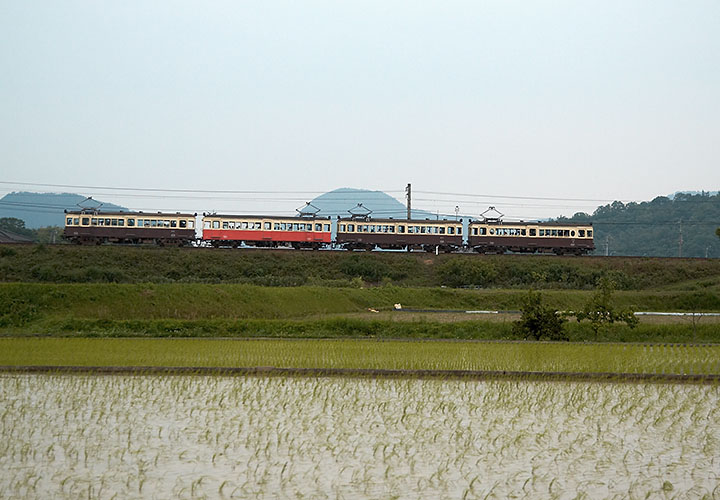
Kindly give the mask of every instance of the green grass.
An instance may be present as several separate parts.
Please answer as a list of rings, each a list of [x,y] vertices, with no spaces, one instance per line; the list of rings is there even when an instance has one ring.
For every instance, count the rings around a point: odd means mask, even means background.
[[[526,292],[522,290],[470,290],[443,288],[410,288],[390,286],[365,288],[291,287],[282,288],[245,285],[155,284],[66,284],[0,283],[0,327],[18,325],[41,318],[68,319],[128,320],[175,319],[295,319],[365,311],[369,308],[389,311],[396,302],[406,308],[463,310],[480,309],[519,310]],[[654,292],[616,292],[614,299],[619,303],[640,310],[673,311],[720,311],[720,296],[698,298],[687,292]],[[591,296],[591,291],[546,290],[542,295],[549,305],[559,310],[578,310]]]
[[[13,338],[0,340],[0,365],[107,366],[278,367],[285,368],[315,368],[473,370],[592,372],[670,374],[720,374],[720,345],[622,344],[531,343],[475,342],[414,342],[355,340],[225,340],[191,339],[62,339]]]
[[[261,287],[249,285],[155,284],[13,284],[0,284],[0,336],[28,335],[125,337],[132,336],[190,337],[341,337],[495,339],[516,339],[511,332],[510,321],[503,318],[487,321],[476,315],[466,315],[449,322],[422,317],[406,321],[405,313],[369,314],[368,307],[390,312],[393,304],[400,303],[405,307],[424,309],[488,309],[517,310],[526,292],[519,290],[466,290],[442,288],[411,288],[388,286],[359,289],[318,287]],[[667,325],[642,324],[634,331],[622,325],[614,325],[594,335],[587,324],[567,323],[570,340],[705,342],[720,342],[720,329],[708,320],[701,320],[694,326],[689,319],[685,324]],[[626,292],[616,293],[617,303],[634,305],[638,310],[691,310],[687,294],[680,292]],[[542,292],[546,302],[559,310],[578,309],[592,292],[554,290]]]

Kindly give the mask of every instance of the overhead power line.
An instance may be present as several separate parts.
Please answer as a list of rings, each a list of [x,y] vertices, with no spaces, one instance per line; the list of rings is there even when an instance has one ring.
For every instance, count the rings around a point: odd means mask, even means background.
[[[67,189],[66,188],[90,190],[132,191],[147,192],[164,192],[187,193],[208,193],[231,194],[306,194],[313,195],[324,194],[320,191],[272,191],[250,190],[215,190],[193,189],[152,188],[136,187],[93,186],[85,185],[55,184],[0,181],[0,184],[7,185],[59,188]],[[374,190],[387,193],[392,192],[405,192],[402,190]],[[346,194],[354,191],[346,191],[338,194]],[[367,190],[357,190],[357,192],[364,192]]]

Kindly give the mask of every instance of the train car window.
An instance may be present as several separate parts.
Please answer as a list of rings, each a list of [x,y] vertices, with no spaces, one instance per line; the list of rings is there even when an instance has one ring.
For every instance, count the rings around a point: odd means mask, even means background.
[[[579,230],[579,236],[581,237],[585,237],[585,230]]]
[[[164,220],[163,222],[163,226],[166,227],[170,227],[170,221],[168,220]]]
[[[355,225],[353,224],[348,224],[347,229],[348,227],[348,232],[354,232],[355,230]]]
[[[570,234],[570,235],[574,237],[575,236],[575,232],[573,229]]]
[[[179,227],[182,228],[186,228],[187,226],[187,221],[185,220],[180,220],[179,223]]]
[[[189,221],[188,222],[188,228],[193,229],[194,227],[195,222],[191,220]]]
[[[96,218],[92,218],[91,221],[91,225],[98,225],[98,219]]]
[[[394,233],[395,231],[395,226],[390,226],[388,227],[389,233]]]
[[[593,231],[592,230],[588,230],[587,232],[587,236],[590,237],[594,236],[593,235]]]
[[[97,224],[99,226],[104,226],[104,219],[100,218],[99,217]]]
[[[72,218],[68,217],[66,220],[66,225],[72,225]]]
[[[206,229],[210,229],[211,227],[211,222],[209,221],[203,221],[203,228]],[[140,226],[142,226],[142,222],[140,219],[138,222],[139,227]]]
[[[129,227],[134,227],[135,225],[135,219],[133,218],[129,218],[127,221]]]
[[[118,225],[120,226],[124,226],[125,220],[123,219],[119,219],[118,221]]]
[[[539,229],[539,236],[544,236],[545,234],[545,230],[543,229]]]
[[[104,219],[105,226],[110,226],[111,224],[111,219],[107,218]]]
[[[405,226],[403,225],[399,225],[398,228],[398,233],[399,233],[403,234],[405,231]]]
[[[330,230],[330,224],[324,224],[324,230],[325,232],[329,232]]]
[[[414,226],[408,226],[407,231],[410,234],[414,233]]]
[[[278,223],[274,223],[273,226],[273,230],[277,231],[280,230],[280,224]]]
[[[218,221],[212,221],[213,229],[219,229],[220,225],[220,222]]]
[[[536,229],[531,228],[530,230],[529,228],[529,235],[532,236],[536,236]]]
[[[299,224],[295,223],[293,223],[292,226],[292,230],[294,231],[298,231],[299,229]]]
[[[315,226],[315,231],[318,232],[322,231],[322,224],[320,223],[316,223]]]
[[[341,232],[345,232],[346,230],[346,226],[345,224],[341,224],[339,225],[339,229]]]
[[[229,225],[227,221],[223,221],[222,226],[223,229],[228,229],[229,227]]]
[[[462,235],[462,228],[460,227],[461,228],[457,228],[457,233],[458,235]]]
[[[264,229],[267,230],[271,230],[272,224],[269,222],[265,222],[264,225]]]
[[[90,224],[90,218],[86,217],[82,218],[82,225],[84,225],[86,226]]]

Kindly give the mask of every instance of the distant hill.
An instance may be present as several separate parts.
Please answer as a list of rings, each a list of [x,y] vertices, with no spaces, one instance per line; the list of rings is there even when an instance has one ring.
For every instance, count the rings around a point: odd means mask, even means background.
[[[677,192],[671,198],[662,196],[648,202],[624,204],[618,201],[597,208],[592,215],[581,213],[576,214],[570,219],[560,217],[560,221],[584,222],[591,221],[595,228],[596,255],[606,255],[645,256],[674,257],[720,257],[720,240],[715,233],[720,224],[720,195],[706,192],[698,194],[683,193]]]
[[[21,219],[25,222],[25,227],[33,229],[43,227],[64,225],[64,210],[78,210],[78,203],[85,201],[86,197],[78,194],[64,193],[46,193],[15,192],[5,195],[0,201],[0,218],[9,217]],[[102,208],[106,210],[116,210],[127,211],[127,208],[108,203],[103,203]],[[89,207],[93,207],[103,202],[99,200],[93,200],[83,205]]]
[[[323,194],[313,199],[310,203],[319,209],[318,216],[333,216],[348,217],[351,212],[361,214],[370,212],[372,218],[388,218],[403,219],[407,217],[407,209],[403,203],[381,191],[376,191],[348,188],[341,188]],[[436,218],[437,214],[424,210],[412,209],[412,215],[414,219]],[[357,206],[362,203],[362,207]]]

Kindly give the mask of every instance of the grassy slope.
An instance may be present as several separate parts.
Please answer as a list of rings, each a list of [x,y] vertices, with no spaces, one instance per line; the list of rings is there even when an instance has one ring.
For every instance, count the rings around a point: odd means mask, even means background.
[[[524,292],[520,290],[467,290],[432,288],[411,289],[391,286],[362,289],[314,287],[277,288],[242,285],[168,284],[164,285],[76,284],[0,284],[0,333],[4,335],[178,336],[357,337],[377,337],[499,339],[513,338],[509,321],[481,321],[479,316],[458,316],[452,321],[439,321],[427,316],[409,321],[399,313],[381,315],[382,321],[367,312],[368,307],[388,311],[397,302],[405,307],[441,309],[519,309]],[[594,336],[586,324],[568,323],[571,340],[626,340],[685,341],[689,340],[720,341],[720,330],[706,319],[694,327],[689,320],[684,324],[671,326],[643,325],[634,331],[619,325],[603,331],[599,337]],[[680,292],[617,292],[617,302],[631,304],[641,310],[683,310],[687,295]],[[562,311],[576,309],[587,299],[591,291],[544,291],[546,301]]]

